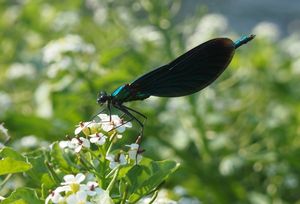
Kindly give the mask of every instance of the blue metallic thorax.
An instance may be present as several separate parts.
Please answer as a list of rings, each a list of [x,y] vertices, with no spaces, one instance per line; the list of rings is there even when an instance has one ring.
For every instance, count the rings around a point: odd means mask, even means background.
[[[125,85],[123,85],[121,86],[114,91],[111,95],[111,96],[115,97],[124,89]]]
[[[150,95],[142,93],[136,90],[132,89],[133,88],[129,86],[131,85],[126,84],[117,88],[111,95],[114,101],[115,100],[121,102],[121,103],[131,101],[138,100],[142,100],[149,97]]]

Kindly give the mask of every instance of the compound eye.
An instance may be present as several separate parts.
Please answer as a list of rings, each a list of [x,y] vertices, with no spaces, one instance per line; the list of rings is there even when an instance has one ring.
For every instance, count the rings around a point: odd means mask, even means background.
[[[106,102],[107,100],[107,96],[106,92],[100,92],[98,98],[97,97],[97,102],[98,104],[102,104]]]

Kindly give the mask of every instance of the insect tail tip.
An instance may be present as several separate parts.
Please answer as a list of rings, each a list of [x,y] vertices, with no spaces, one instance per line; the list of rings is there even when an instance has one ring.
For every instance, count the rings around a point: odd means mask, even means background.
[[[256,36],[255,34],[250,34],[249,37],[250,40],[254,39]]]

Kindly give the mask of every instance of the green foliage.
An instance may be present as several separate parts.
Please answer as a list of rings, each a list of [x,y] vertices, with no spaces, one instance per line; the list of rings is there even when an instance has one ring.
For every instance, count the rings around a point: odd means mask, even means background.
[[[26,162],[26,160],[23,156],[12,149],[6,147],[0,150],[0,159],[1,157],[0,164],[0,175],[10,174],[15,173],[24,172],[32,168],[32,166],[30,163]]]
[[[4,201],[4,203],[41,203],[43,199],[47,203],[55,203],[66,202],[70,203],[91,201],[91,203],[122,203],[128,202],[134,204],[148,195],[156,195],[161,184],[178,168],[179,164],[173,161],[167,160],[158,162],[144,158],[141,163],[142,156],[138,153],[139,145],[135,143],[129,146],[128,152],[118,149],[114,149],[115,155],[110,152],[115,143],[120,141],[116,137],[118,129],[108,132],[104,136],[101,132],[105,131],[105,125],[110,125],[105,118],[98,123],[94,122],[88,122],[76,129],[76,136],[70,140],[53,143],[50,149],[44,150],[38,149],[28,153],[24,156],[7,147],[2,148],[0,153],[1,159],[0,175],[24,172],[27,181],[26,188],[19,188],[11,193]],[[122,120],[114,115],[114,124]],[[92,177],[86,179],[85,175]],[[9,181],[9,176],[4,180]],[[101,141],[99,144],[93,141]],[[86,184],[81,183],[86,180]],[[28,189],[29,185],[32,189]]]
[[[135,166],[128,171],[126,180],[128,187],[129,185],[128,192],[130,194],[129,201],[134,203],[144,196],[148,194],[155,191],[157,187],[165,181],[169,175],[173,173],[179,166],[176,162],[168,160],[164,161],[156,162],[149,159],[144,159],[141,165]]]
[[[9,197],[0,203],[4,204],[42,204],[43,202],[39,199],[38,198],[34,190],[33,189],[25,188],[20,188],[16,190],[15,190]]]

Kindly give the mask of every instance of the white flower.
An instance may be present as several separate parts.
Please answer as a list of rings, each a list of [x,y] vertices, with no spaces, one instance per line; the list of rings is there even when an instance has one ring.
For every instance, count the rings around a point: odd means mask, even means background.
[[[64,177],[64,181],[66,182],[62,182],[61,185],[66,186],[68,187],[65,187],[70,189],[67,191],[70,191],[74,193],[75,193],[82,189],[80,183],[85,180],[85,175],[81,173],[79,173],[75,176],[70,174],[71,175],[65,175]]]
[[[253,33],[259,38],[263,38],[267,40],[273,41],[277,41],[280,35],[280,31],[277,25],[273,23],[269,22],[259,22],[261,23],[257,24],[253,30]]]
[[[89,136],[92,138],[90,138],[90,142],[93,143],[94,143],[101,146],[102,145],[106,142],[107,136],[103,135],[105,134],[99,133],[97,133]]]
[[[160,42],[162,39],[162,34],[153,26],[145,26],[141,27],[137,27],[133,29],[132,30],[130,34],[133,38],[134,39],[139,42],[147,41],[151,41],[155,43],[158,42]]]
[[[74,183],[79,184],[83,181],[84,181],[85,177],[85,175],[81,173],[79,173],[75,176],[71,174],[67,175],[64,176],[64,181],[66,182],[62,182],[61,185],[65,185],[74,184]]]
[[[32,64],[27,64],[15,63],[11,65],[7,71],[7,73],[6,74],[8,79],[10,79],[14,80],[22,78],[33,79],[35,77],[36,73],[36,71]]]
[[[0,91],[0,117],[10,108],[12,104],[12,100],[9,94],[8,94],[4,92]]]
[[[61,141],[60,140],[59,145],[62,149],[67,147],[71,149],[74,149],[74,146],[70,146],[72,145],[71,142],[72,141]]]
[[[159,191],[157,196],[154,202],[152,203],[157,204],[177,204],[177,202],[168,198],[168,191],[164,189],[163,189]],[[153,198],[147,197],[146,198],[142,198],[142,199],[138,201],[138,204],[148,204],[151,200]]]
[[[76,146],[74,150],[75,150],[76,153],[80,152],[80,151],[82,148],[83,147],[89,148],[90,147],[90,143],[89,140],[83,137],[78,138],[80,139],[76,138],[74,138],[71,140],[71,144],[72,143]]]
[[[62,12],[58,14],[54,20],[53,25],[53,29],[56,29],[54,30],[59,31],[70,27],[74,27],[79,21],[79,18],[78,13],[71,11],[65,11],[67,12]]]
[[[55,78],[58,74],[60,71],[67,70],[70,65],[71,65],[72,61],[70,57],[63,57],[60,61],[49,65],[47,71],[47,76],[50,78]]]
[[[46,45],[43,51],[43,58],[44,62],[48,63],[55,62],[59,62],[62,58],[63,54],[67,52],[74,52],[76,53],[80,52],[89,53],[93,53],[95,50],[94,46],[90,44],[87,44],[82,40],[80,36],[76,35],[68,35],[63,38],[62,38],[52,41]]]
[[[102,129],[107,132],[111,131],[111,130],[115,129],[120,133],[124,132],[127,129],[125,128],[130,128],[132,127],[132,123],[131,122],[127,122],[120,118],[119,116],[115,115],[111,115],[111,118],[109,115],[105,114],[99,114],[98,116],[101,120],[102,125]]]
[[[59,144],[59,145],[61,148],[65,148],[67,147],[71,149],[75,149],[73,150],[77,153],[81,151],[82,147],[90,148],[90,144],[89,140],[83,137],[79,137],[81,138],[72,138],[72,140],[70,141],[61,141]]]
[[[130,145],[126,145],[126,146],[131,148],[130,149],[128,152],[129,158],[133,160],[137,163],[139,163],[141,161],[142,157],[142,156],[143,155],[139,154],[138,150],[139,152],[139,144],[134,143]]]
[[[95,197],[91,199],[94,202],[92,203],[103,204],[113,204],[113,201],[109,195],[109,192],[101,189],[103,191],[99,191]]]
[[[4,126],[4,123],[1,123],[0,126],[0,139],[3,140],[8,140],[9,139],[8,128],[7,130]]]
[[[29,136],[22,137],[22,139],[20,141],[20,145],[23,147],[28,148],[32,148],[36,146],[38,146],[39,142],[38,138],[37,137],[33,135],[29,135]]]
[[[127,163],[126,158],[124,154],[120,153],[121,154],[114,155],[110,154],[106,156],[106,159],[110,161],[109,167],[112,169],[113,169],[119,165],[126,165]]]
[[[67,204],[89,204],[91,203],[87,201],[87,193],[84,191],[79,191],[75,194],[71,194],[66,200]]]
[[[227,29],[228,25],[227,19],[222,15],[218,14],[210,14],[203,16],[196,27],[195,33],[189,36],[188,41],[188,47],[193,47],[199,44],[201,41],[210,39],[212,36],[217,35],[221,33],[225,33]]]
[[[101,195],[104,190],[98,187],[98,183],[96,182],[89,181],[86,186],[86,189],[85,189],[88,195],[90,196],[94,196]]]
[[[80,122],[80,123],[77,127],[74,132],[76,136],[77,135],[81,132],[82,132],[86,135],[88,135],[98,132],[98,131],[101,127],[101,124],[97,123],[93,121],[88,121],[90,122]]]
[[[49,194],[45,201],[45,204],[48,204],[51,199],[52,203],[56,203],[60,202],[63,198],[60,193],[53,191],[52,191],[50,195]]]
[[[63,203],[65,199],[66,198],[62,197],[60,193],[63,192],[69,191],[70,189],[70,187],[68,186],[62,186],[57,188],[49,194],[45,201],[45,204],[49,204],[48,203],[51,199],[52,203]]]
[[[34,96],[36,107],[35,106],[36,114],[40,117],[45,118],[49,118],[52,116],[53,112],[53,106],[51,96],[52,90],[53,92],[53,87],[50,83],[46,82],[42,82],[44,83],[40,83],[34,94]]]

